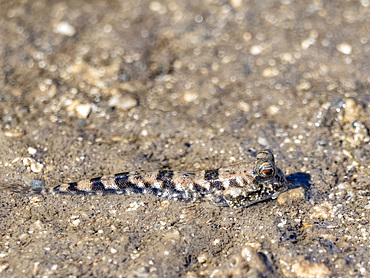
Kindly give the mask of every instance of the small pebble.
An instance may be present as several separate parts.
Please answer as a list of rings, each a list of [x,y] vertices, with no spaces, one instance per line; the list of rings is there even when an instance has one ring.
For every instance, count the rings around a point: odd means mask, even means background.
[[[81,104],[79,100],[75,100],[70,102],[69,102],[67,107],[66,108],[67,111],[74,111],[80,119],[81,118],[87,118],[91,111],[92,104]]]
[[[3,134],[7,137],[20,137],[20,135],[21,135],[19,131],[7,131]]]
[[[207,255],[203,253],[204,254],[200,254],[197,258],[198,262],[202,264],[203,263],[207,261]]]
[[[35,155],[37,151],[35,148],[31,147],[28,148],[28,153],[31,155]]]
[[[176,242],[180,240],[180,234],[178,230],[173,230],[175,231],[171,231],[166,234],[163,238],[163,242],[168,242],[172,244],[176,244]]]
[[[300,187],[296,188],[294,188],[280,194],[278,197],[277,201],[280,206],[285,206],[290,205],[293,203],[297,203],[303,201],[305,198],[305,192],[304,188]]]
[[[250,113],[251,107],[247,102],[243,101],[239,101],[238,104],[238,108],[244,112],[248,113],[249,111]]]
[[[313,219],[322,219],[324,220],[328,218],[333,212],[333,204],[332,204],[328,202],[324,202],[324,203],[317,205],[312,208],[312,212],[310,218]]]
[[[15,116],[14,115],[9,113],[9,114],[4,115],[2,119],[4,124],[9,124],[15,120]]]
[[[296,274],[298,278],[325,278],[330,276],[331,274],[330,270],[323,264],[315,263],[308,260],[303,261],[292,264],[292,271]]]
[[[275,77],[279,75],[279,70],[277,68],[273,67],[268,67],[270,68],[266,68],[262,73],[263,77]]]
[[[195,102],[197,100],[198,96],[199,95],[195,92],[190,91],[186,91],[184,94],[183,98],[185,103]]]
[[[149,5],[149,9],[154,12],[158,12],[156,13],[162,14],[166,13],[167,9],[166,10],[166,6],[162,5],[159,1],[151,1]]]
[[[257,141],[260,145],[265,146],[269,145],[268,144],[267,140],[263,137],[258,137]]]
[[[31,164],[30,168],[32,172],[38,173],[42,171],[43,167],[43,164],[40,163],[35,161],[35,162]]]
[[[78,117],[81,118],[86,119],[90,113],[91,111],[91,104],[79,104],[81,105],[77,105],[75,109],[76,112]]]
[[[268,107],[266,112],[271,116],[276,115],[280,112],[280,107],[276,105],[272,105]]]
[[[40,267],[39,269],[40,262],[35,262],[34,265],[34,267],[32,271],[33,276],[35,276],[39,273]]]
[[[296,87],[298,91],[306,91],[310,89],[311,87],[311,83],[307,81],[305,81],[301,83]]]
[[[32,172],[38,173],[39,171],[40,173],[43,168],[43,164],[42,164],[38,162],[32,158],[29,157],[23,158],[23,165],[25,166],[29,166]]]
[[[9,264],[7,263],[3,263],[5,264],[1,264],[0,267],[0,273],[5,270],[9,267]]]
[[[327,146],[328,145],[328,141],[323,139],[319,139],[316,141],[317,145],[322,146]]]
[[[198,278],[198,274],[197,276],[196,272],[187,272],[185,277],[188,278]]]
[[[304,40],[301,42],[301,48],[304,50],[308,49],[310,46],[316,43],[316,40],[313,38],[309,38]]]
[[[33,190],[39,190],[45,187],[46,183],[45,185],[45,182],[40,180],[35,179],[30,182],[32,183],[30,183]]]
[[[293,55],[291,53],[285,52],[287,53],[283,53],[280,55],[280,59],[284,62],[288,63],[293,64],[295,63],[295,59]]]
[[[33,160],[32,158],[26,157],[27,158],[23,158],[22,161],[24,166],[30,166]]]
[[[35,221],[33,224],[36,228],[41,229],[43,227],[43,223],[39,220]]]
[[[261,54],[264,48],[260,45],[255,45],[250,48],[250,53],[253,55],[257,55]]]
[[[71,223],[73,226],[78,226],[80,224],[81,220],[79,219],[74,219],[76,220],[72,220]]]
[[[53,32],[59,34],[70,37],[74,36],[76,31],[74,27],[67,22],[64,21],[59,23],[53,28]]]
[[[356,99],[352,98],[348,98],[344,100],[344,106],[343,104],[344,110],[343,108],[344,115],[342,115],[341,124],[350,123],[351,125],[351,123],[359,118],[362,111],[362,109],[361,105],[357,103]]]
[[[352,46],[347,43],[342,43],[338,45],[337,44],[337,49],[340,53],[348,55],[352,53]]]
[[[355,145],[358,145],[363,142],[366,143],[370,142],[370,138],[369,134],[368,129],[365,123],[361,121],[355,120],[352,124],[353,129],[352,132],[354,133],[352,142],[351,143]]]
[[[233,8],[239,8],[243,3],[243,1],[241,0],[230,0],[230,3]]]
[[[128,110],[138,105],[138,101],[133,97],[129,95],[122,95],[118,94],[113,96],[112,96],[109,101],[108,104],[110,107],[115,107],[122,110]]]
[[[243,245],[248,246],[249,246],[253,248],[258,251],[260,251],[262,247],[261,243],[257,242],[247,242]]]

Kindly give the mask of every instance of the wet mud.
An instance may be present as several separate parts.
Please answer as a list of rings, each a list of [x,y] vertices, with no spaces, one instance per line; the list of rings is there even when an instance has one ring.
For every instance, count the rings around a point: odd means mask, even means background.
[[[40,1],[0,2],[0,277],[301,277],[370,277],[370,179],[369,2],[365,1],[188,1]],[[253,159],[260,149],[272,149],[278,166],[291,182],[291,188],[277,198],[245,208],[220,207],[206,202],[186,203],[145,194],[47,194],[43,189],[66,183],[133,170],[151,171],[160,169],[187,170],[217,169]]]

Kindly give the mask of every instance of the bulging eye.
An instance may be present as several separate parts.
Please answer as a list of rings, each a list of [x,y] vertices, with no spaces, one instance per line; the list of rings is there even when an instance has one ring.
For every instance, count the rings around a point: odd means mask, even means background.
[[[274,162],[274,156],[271,150],[264,150],[262,151],[261,151],[257,154],[256,159],[259,160],[270,161]]]
[[[275,171],[273,164],[269,162],[264,162],[259,166],[258,171],[259,176],[266,178],[267,177],[272,177],[274,175]]]
[[[274,154],[273,156],[272,151],[268,150],[264,150],[259,152],[258,153],[256,158],[260,160],[264,159],[265,160],[274,160]]]

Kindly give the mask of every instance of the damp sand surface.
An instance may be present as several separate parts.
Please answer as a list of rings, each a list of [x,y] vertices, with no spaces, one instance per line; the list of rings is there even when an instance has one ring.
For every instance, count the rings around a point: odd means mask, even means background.
[[[154,1],[40,1],[0,3],[0,214],[0,277],[300,277],[370,277],[370,181],[370,134],[369,1],[312,2],[298,1]],[[277,199],[238,209],[216,206],[207,202],[185,203],[149,195],[81,194],[36,194],[31,189],[51,188],[60,184],[133,170],[155,171],[160,169],[189,170],[215,169],[254,159],[257,151],[272,148],[278,165],[295,185]]]

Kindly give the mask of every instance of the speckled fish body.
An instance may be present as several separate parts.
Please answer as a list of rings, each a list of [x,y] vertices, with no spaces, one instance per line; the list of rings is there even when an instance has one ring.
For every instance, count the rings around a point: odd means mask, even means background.
[[[135,193],[138,194],[151,194],[169,199],[191,202],[202,200],[206,200],[221,205],[233,207],[246,207],[257,202],[272,198],[276,198],[280,193],[288,189],[288,183],[282,171],[276,167],[273,153],[269,150],[263,150],[258,153],[254,162],[235,165],[233,167],[193,172],[183,172],[167,170],[152,172],[128,172],[91,179],[67,184],[63,184],[52,189],[53,192],[65,192],[86,193],[99,191],[108,193],[125,194]]]

